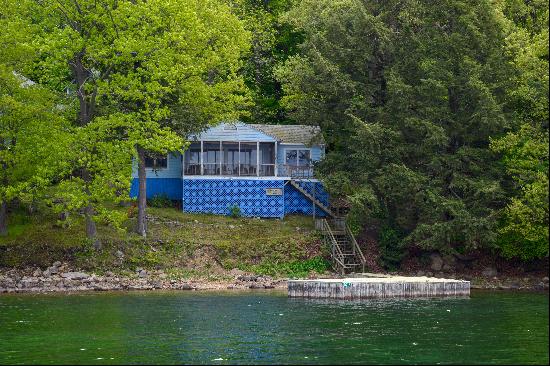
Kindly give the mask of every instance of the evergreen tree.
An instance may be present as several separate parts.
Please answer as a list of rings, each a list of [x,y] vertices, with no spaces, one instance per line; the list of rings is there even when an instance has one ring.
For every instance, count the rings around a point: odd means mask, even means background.
[[[449,0],[435,5],[427,1],[362,1],[358,0],[320,1],[305,0],[286,14],[286,19],[305,34],[299,56],[293,57],[278,69],[277,74],[285,92],[283,102],[296,122],[320,124],[328,142],[329,152],[320,170],[332,194],[346,196],[353,205],[351,216],[361,223],[374,219],[395,232],[402,233],[401,245],[417,246],[427,250],[461,252],[495,246],[497,212],[504,206],[505,198],[501,183],[504,173],[489,145],[489,138],[510,126],[503,109],[508,85],[509,59],[504,50],[506,31],[504,18],[489,1]]]

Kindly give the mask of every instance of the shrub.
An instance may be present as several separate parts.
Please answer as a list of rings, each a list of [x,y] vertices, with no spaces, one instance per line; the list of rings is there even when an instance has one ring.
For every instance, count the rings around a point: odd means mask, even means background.
[[[379,234],[378,243],[381,253],[381,264],[389,270],[395,270],[405,255],[405,251],[402,244],[402,235],[398,230],[388,225],[383,225]]]
[[[233,218],[238,218],[242,216],[242,213],[240,207],[236,204],[233,205],[229,207],[230,213],[229,211],[229,216]]]
[[[152,207],[162,208],[165,207],[170,207],[172,206],[172,202],[166,194],[162,193],[163,194],[156,195],[152,198],[148,200],[148,205]]]

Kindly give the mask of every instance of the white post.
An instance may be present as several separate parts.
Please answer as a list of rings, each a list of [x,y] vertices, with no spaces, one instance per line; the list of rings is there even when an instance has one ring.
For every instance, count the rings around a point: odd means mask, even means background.
[[[259,165],[260,157],[259,159],[260,152],[259,145],[259,141],[257,141],[257,157],[256,161],[257,165],[257,176],[259,176],[259,171],[260,163]]]
[[[277,141],[274,142],[275,146],[274,153],[275,153],[274,162],[275,166],[274,169],[275,177],[279,176],[278,175],[278,154],[277,145]]]
[[[201,139],[201,143],[200,160],[200,175],[204,175],[204,171],[203,154],[203,142]]]
[[[223,161],[223,154],[222,145],[222,141],[220,141],[219,144],[220,160],[219,167],[220,165],[220,175],[223,175],[223,170],[222,172],[223,166],[222,167]]]

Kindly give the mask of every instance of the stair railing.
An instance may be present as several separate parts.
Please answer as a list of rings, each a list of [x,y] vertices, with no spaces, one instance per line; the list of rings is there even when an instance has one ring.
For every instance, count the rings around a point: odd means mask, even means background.
[[[331,249],[332,259],[339,265],[343,273],[346,267],[345,263],[344,256],[338,243],[332,232],[332,230],[327,220],[322,218],[323,227],[323,231],[328,237],[330,241],[331,245]]]
[[[362,270],[363,274],[365,272],[366,260],[362,252],[362,251],[357,242],[348,225],[346,223],[345,225],[345,230],[348,237],[352,244],[353,249],[353,253],[357,256],[358,255],[362,266]]]

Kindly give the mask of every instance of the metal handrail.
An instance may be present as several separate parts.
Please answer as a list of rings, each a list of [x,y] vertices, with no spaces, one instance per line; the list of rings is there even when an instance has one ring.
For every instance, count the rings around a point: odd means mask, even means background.
[[[328,235],[331,241],[332,245],[333,252],[332,255],[334,260],[338,262],[341,265],[342,269],[346,267],[344,263],[344,256],[338,244],[326,219],[322,219],[324,230]],[[337,253],[338,251],[339,259],[338,257],[334,255],[334,248],[336,248]]]
[[[345,224],[345,227],[346,233],[351,240],[352,243],[354,247],[355,251],[359,253],[361,263],[363,267],[363,273],[364,271],[364,267],[366,263],[366,259],[363,254],[362,251],[359,246],[355,239],[355,238],[347,224]]]

